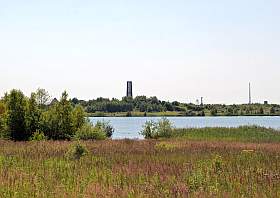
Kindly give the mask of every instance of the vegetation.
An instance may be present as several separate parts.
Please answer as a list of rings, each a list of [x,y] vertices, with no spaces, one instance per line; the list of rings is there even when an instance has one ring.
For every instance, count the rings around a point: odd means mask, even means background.
[[[210,104],[202,105],[204,104],[181,103],[176,101],[172,102],[166,101],[162,101],[155,97],[138,96],[134,98],[125,97],[120,100],[114,98],[111,100],[107,98],[98,98],[94,100],[85,101],[74,98],[70,101],[74,104],[79,104],[85,108],[85,110],[89,116],[94,116],[98,117],[105,116],[149,116],[242,116],[265,115],[272,115],[270,116],[280,115],[280,105],[272,104],[252,104],[230,105],[214,104]]]
[[[47,140],[47,137],[43,134],[45,133],[37,131],[28,139],[31,141],[43,141]]]
[[[74,143],[67,141],[18,142],[0,141],[0,197],[111,197],[280,197],[280,188],[279,175],[280,171],[279,160],[280,144],[224,142],[191,141],[183,139],[168,139],[164,140],[144,140],[140,141],[128,140],[115,140],[93,141]]]
[[[60,100],[53,101],[49,104],[49,94],[43,89],[38,89],[36,93],[32,93],[30,97],[26,97],[20,90],[13,90],[6,94],[0,101],[0,138],[2,138],[20,141],[31,140],[42,140],[46,139],[59,140],[68,140],[81,137],[83,139],[101,139],[110,138],[114,130],[108,123],[99,123],[95,126],[91,125],[89,121],[85,118],[86,114],[83,107],[80,105],[74,105],[68,98],[68,94],[64,91]],[[90,133],[90,137],[86,135]]]
[[[149,121],[146,122],[140,134],[144,136],[145,139],[171,138],[181,138],[191,140],[219,141],[252,142],[280,142],[280,131],[270,128],[261,127],[257,126],[251,126],[229,127],[216,127],[194,128],[176,128],[172,127],[172,123],[166,118],[163,118],[157,122]]]
[[[98,140],[102,140],[106,139],[106,132],[102,130],[101,129],[99,126],[94,126],[90,123],[86,123],[88,124],[84,124],[80,129],[79,128],[75,135],[75,139],[88,140],[94,140],[92,139]]]
[[[171,122],[167,119],[165,118],[163,118],[157,122],[151,121],[147,121],[143,127],[143,130],[139,133],[142,135],[147,139],[154,138],[156,138],[154,139],[164,137],[168,138],[172,136],[172,126]]]
[[[27,125],[27,131],[23,131],[22,137],[16,137],[19,138],[25,139],[25,132],[27,136],[38,126],[33,126],[39,116],[38,114],[49,109],[59,103],[63,106],[64,104],[63,111],[67,116],[67,106],[77,107],[77,116],[82,117],[81,113],[85,116],[101,117],[105,116],[122,117],[135,116],[133,117],[158,116],[162,117],[165,116],[251,116],[255,115],[268,116],[273,116],[280,115],[280,105],[274,104],[246,104],[236,105],[210,104],[202,105],[204,104],[181,103],[177,101],[172,102],[160,100],[156,97],[137,96],[136,98],[124,97],[120,100],[115,98],[110,99],[101,97],[87,101],[75,98],[65,101],[59,101],[55,98],[51,100],[51,98],[46,90],[39,88],[35,93],[31,94],[30,98],[26,98],[20,90],[13,90],[8,94],[5,95],[0,104],[0,115],[3,110],[12,111],[12,109],[17,107],[12,104],[19,105],[22,109],[20,114],[20,108],[18,111],[17,119],[23,119],[23,112],[30,112],[30,121],[21,124]],[[68,122],[69,117],[66,116],[64,122]],[[73,132],[69,132],[66,136],[71,136]],[[82,120],[76,120],[72,122],[82,122]],[[11,131],[13,136],[13,127],[10,126]],[[51,119],[46,115],[45,115],[46,119]],[[67,126],[69,130],[72,126]],[[21,128],[24,126],[16,125]],[[12,117],[8,117],[8,119],[13,119]],[[62,115],[61,113],[56,116]]]
[[[255,126],[241,126],[236,128],[232,127],[228,128],[222,127],[217,127],[197,128],[193,128],[173,129],[171,137],[182,138],[190,140],[198,140],[217,141],[221,141],[244,142],[264,142],[268,143],[275,142],[280,143],[280,131],[275,130],[273,129]]]
[[[113,127],[107,122],[90,123],[85,117],[84,105],[77,101],[69,100],[65,91],[59,100],[49,101],[48,92],[39,88],[36,93],[32,93],[30,97],[26,97],[20,90],[13,90],[5,95],[0,101],[0,138],[9,140],[0,140],[0,197],[145,197],[280,197],[280,170],[279,166],[280,138],[280,131],[254,126],[244,126],[236,128],[194,128],[180,129],[174,128],[169,120],[164,118],[156,122],[148,121],[143,127],[142,134],[147,140],[112,140],[108,139],[114,131]],[[204,106],[193,106],[201,116],[207,114]],[[273,109],[262,108],[259,113],[265,112],[276,113],[278,108],[274,105]],[[210,111],[213,116],[218,115],[221,109],[216,107]],[[132,116],[133,112],[124,112],[128,116]],[[172,105],[183,107],[179,102]],[[226,112],[233,113],[237,111],[232,109]],[[127,103],[133,99],[125,99]],[[71,142],[61,140],[76,140]]]
[[[66,158],[73,160],[80,160],[81,158],[82,157],[88,154],[88,150],[87,149],[84,145],[79,142],[76,142],[72,145],[71,146],[69,150],[68,150],[66,154]]]

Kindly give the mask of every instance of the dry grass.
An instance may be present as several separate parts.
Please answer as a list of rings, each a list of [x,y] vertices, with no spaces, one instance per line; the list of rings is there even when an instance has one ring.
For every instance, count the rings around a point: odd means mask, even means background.
[[[88,155],[78,160],[69,160],[65,155],[73,142],[20,142],[0,141],[0,197],[133,197],[264,197],[280,197],[280,144],[272,143],[259,143],[211,142],[201,141],[171,140],[143,140],[139,141],[127,140],[112,140],[88,142],[83,142],[89,151]]]

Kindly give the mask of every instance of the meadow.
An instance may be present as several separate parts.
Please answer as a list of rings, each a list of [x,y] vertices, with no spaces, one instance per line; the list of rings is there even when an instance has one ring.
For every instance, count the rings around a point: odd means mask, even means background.
[[[105,197],[280,197],[280,144],[273,142],[268,143],[264,142],[253,143],[249,142],[190,140],[185,138],[169,139],[147,140],[117,140],[87,141],[81,142],[88,151],[80,158],[68,158],[68,153],[76,142],[66,141],[13,142],[13,141],[0,140],[0,197]]]

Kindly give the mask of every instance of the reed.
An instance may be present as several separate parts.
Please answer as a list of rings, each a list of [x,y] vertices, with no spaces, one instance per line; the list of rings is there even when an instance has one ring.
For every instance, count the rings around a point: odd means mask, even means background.
[[[183,138],[191,140],[196,140],[227,141],[250,142],[280,142],[280,131],[274,129],[256,126],[241,126],[239,127],[217,127],[195,128],[190,128],[174,129],[171,134],[172,134],[172,137]]]

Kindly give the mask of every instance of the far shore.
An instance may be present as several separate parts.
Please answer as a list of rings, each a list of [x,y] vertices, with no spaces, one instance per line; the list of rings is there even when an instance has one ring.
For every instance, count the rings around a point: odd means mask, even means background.
[[[87,117],[239,117],[246,116],[250,117],[255,116],[280,116],[280,114],[252,114],[246,115],[248,114],[240,115],[235,115],[219,114],[214,116],[207,112],[206,111],[205,115],[188,115],[184,112],[174,111],[168,111],[166,112],[117,112],[113,113],[105,112],[87,113]]]

